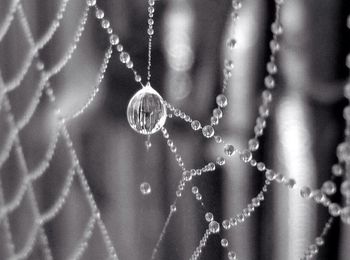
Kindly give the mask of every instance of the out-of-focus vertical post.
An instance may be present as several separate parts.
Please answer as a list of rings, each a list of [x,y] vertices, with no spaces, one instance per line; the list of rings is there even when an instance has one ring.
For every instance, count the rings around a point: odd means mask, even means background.
[[[229,35],[237,40],[237,47],[232,51],[224,47],[224,57],[232,59],[235,65],[227,92],[229,103],[224,116],[224,136],[227,143],[231,143],[238,148],[242,149],[248,146],[248,141],[254,133],[253,130],[253,124],[257,111],[255,106],[251,106],[256,102],[255,90],[258,74],[257,65],[261,60],[261,49],[265,31],[264,25],[266,16],[265,3],[262,1],[244,1],[243,7],[240,11],[240,16],[232,36],[233,27],[228,26],[225,39]],[[257,182],[255,177],[261,178],[239,159],[237,155],[232,158],[228,159],[223,171],[224,195],[223,201],[224,209],[223,218],[226,219],[234,216],[242,211],[256,194],[257,192],[254,187]],[[255,223],[254,212],[252,217],[248,218],[228,233],[227,236],[230,242],[230,250],[236,251],[238,259],[257,259],[259,253],[255,230]],[[229,25],[231,25],[231,15],[228,18]],[[220,149],[216,154],[224,152]],[[222,43],[226,45],[226,40]]]

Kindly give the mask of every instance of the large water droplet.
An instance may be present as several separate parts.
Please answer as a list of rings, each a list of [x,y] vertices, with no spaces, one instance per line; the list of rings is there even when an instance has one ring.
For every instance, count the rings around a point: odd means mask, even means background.
[[[166,119],[167,115],[166,111],[166,107],[161,96],[147,83],[147,86],[138,91],[131,99],[129,102],[127,110],[127,118],[130,125],[134,130],[141,134],[147,135],[152,134],[160,130],[164,126]]]

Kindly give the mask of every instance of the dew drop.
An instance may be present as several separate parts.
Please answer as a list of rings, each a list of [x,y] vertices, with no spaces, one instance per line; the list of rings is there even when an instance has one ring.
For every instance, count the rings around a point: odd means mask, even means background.
[[[207,212],[205,215],[205,217],[206,221],[210,222],[213,221],[214,217],[212,213],[211,212]]]
[[[350,225],[350,206],[346,206],[348,207],[344,207],[341,212],[341,218],[343,222]]]
[[[227,44],[227,47],[231,49],[232,51],[236,45],[237,41],[234,39],[229,39],[226,44]]]
[[[110,37],[110,43],[113,45],[117,45],[119,42],[119,38],[116,34],[112,34]]]
[[[224,153],[229,156],[231,156],[235,153],[235,149],[233,145],[229,144],[226,144],[224,147]]]
[[[209,229],[211,233],[216,233],[220,232],[220,224],[216,221],[211,221],[209,224]]]
[[[192,129],[196,131],[200,129],[201,128],[201,124],[200,123],[198,120],[193,120],[195,121],[192,121],[191,125]]]
[[[227,97],[225,95],[221,94],[219,94],[216,98],[216,102],[219,107],[223,108],[227,106],[228,102]]]
[[[147,182],[143,182],[142,184],[141,182],[140,189],[140,190],[143,195],[147,195],[151,193],[151,187],[149,183]]]
[[[126,52],[122,52],[120,55],[120,61],[123,63],[128,63],[130,60],[130,55]]]
[[[202,131],[203,135],[207,138],[211,138],[214,134],[214,128],[212,126],[208,125],[207,125],[203,127]]]
[[[171,212],[176,212],[177,209],[175,204],[172,204],[170,207]]]
[[[233,251],[229,251],[228,254],[228,259],[231,260],[236,260],[236,253]]]
[[[135,131],[141,134],[147,135],[155,133],[161,129],[164,125],[166,120],[166,107],[161,96],[148,84],[148,85],[140,90],[133,96],[129,102],[127,110],[127,118],[130,125]]]

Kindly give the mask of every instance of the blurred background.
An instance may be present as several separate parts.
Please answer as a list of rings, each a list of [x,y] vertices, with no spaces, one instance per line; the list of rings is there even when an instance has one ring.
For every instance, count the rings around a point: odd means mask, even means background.
[[[155,27],[153,46],[152,85],[170,103],[202,122],[208,122],[217,95],[221,90],[223,60],[231,56],[235,65],[227,92],[229,103],[218,129],[225,139],[240,147],[244,147],[252,136],[269,56],[270,26],[274,19],[275,5],[273,0],[245,0],[235,30],[237,49],[229,52],[225,47],[227,35],[232,33],[231,2],[224,0],[156,0]],[[331,167],[336,161],[336,145],[343,140],[344,121],[341,110],[347,104],[342,91],[348,75],[344,60],[349,50],[349,33],[346,27],[350,4],[347,0],[287,0],[280,16],[284,29],[278,61],[279,69],[272,110],[261,146],[255,157],[275,169],[296,180],[299,184],[317,188],[331,176]],[[139,88],[132,73],[119,61],[119,55],[114,53],[97,97],[83,115],[67,124],[75,147],[120,260],[149,259],[167,217],[182,172],[160,133],[151,136],[152,146],[148,152],[144,145],[145,137],[138,134],[129,127],[126,117],[126,108],[129,100]],[[297,192],[280,185],[272,184],[263,204],[250,218],[225,234],[239,259],[297,260],[320,233],[329,216],[327,209],[301,197]],[[86,28],[73,58],[60,73],[52,78],[51,85],[57,96],[57,102],[64,114],[71,114],[85,102],[93,88],[98,69],[108,45],[108,36],[102,29],[94,14],[90,12]],[[195,179],[207,208],[220,221],[240,212],[260,190],[265,181],[262,175],[234,157],[223,167]],[[136,69],[145,79],[147,62],[147,0],[102,0],[96,2],[104,11],[132,59]],[[207,227],[203,210],[189,189],[185,189],[160,247],[157,259],[188,259],[197,246]],[[75,178],[66,203],[57,217],[45,225],[54,259],[65,259],[74,248],[91,214],[79,181]],[[29,171],[33,170],[42,160],[55,130],[54,110],[44,94],[32,118],[19,134]],[[187,168],[197,168],[216,158],[222,151],[221,147],[194,133],[185,122],[173,117],[167,120],[166,126]],[[55,155],[47,171],[33,185],[41,213],[50,208],[60,193],[70,164],[63,138],[59,137]],[[60,27],[40,55],[47,68],[51,68],[63,55],[72,41],[85,1],[70,1]],[[3,82],[9,82],[16,74],[29,50],[16,15],[13,23],[0,45],[0,70]],[[337,217],[316,259],[346,260],[350,258],[350,226],[346,226]],[[39,39],[47,29],[56,14],[60,1],[22,0],[34,38]],[[34,96],[39,78],[34,63],[18,89],[8,94],[16,122],[21,118]],[[33,221],[26,195],[20,207],[8,216],[17,251],[23,248]],[[0,169],[4,201],[11,201],[22,178],[14,150]],[[82,259],[103,259],[107,256],[99,232],[96,227]],[[220,246],[220,237],[212,235],[203,251],[201,259],[227,259],[227,251]],[[9,132],[6,124],[4,109],[0,109],[0,150],[4,147]],[[0,25],[12,1],[0,0]],[[3,225],[0,229],[0,259],[6,259]],[[140,184],[145,181],[150,183],[152,192],[145,196],[140,191]],[[28,259],[42,259],[42,253],[38,244]],[[341,197],[337,192],[331,200],[340,202]]]

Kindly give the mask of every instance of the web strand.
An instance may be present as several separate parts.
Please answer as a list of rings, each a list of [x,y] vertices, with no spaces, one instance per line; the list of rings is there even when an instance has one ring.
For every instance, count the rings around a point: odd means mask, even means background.
[[[10,256],[14,255],[15,251],[15,246],[13,240],[12,231],[11,233],[11,228],[8,217],[5,213],[5,215],[4,219],[1,223],[1,216],[0,219],[0,225],[2,224],[5,231],[6,247],[8,251],[8,256]],[[0,177],[0,212],[3,212],[4,210],[5,203],[4,196],[2,181],[1,176]],[[0,89],[3,89],[3,85],[4,85],[1,74],[0,72]]]
[[[93,214],[95,214],[98,216],[97,223],[101,233],[106,246],[107,251],[112,259],[118,259],[116,252],[107,232],[105,225],[100,217],[100,214],[92,193],[91,192],[85,176],[79,162],[74,149],[72,143],[70,136],[63,120],[62,130],[64,139],[66,144],[69,149],[70,154],[73,160],[76,165],[78,175],[87,199],[91,208]],[[90,7],[86,7],[83,14],[75,39],[75,45],[79,42],[80,37],[85,25],[89,8]],[[51,70],[51,73],[58,73],[60,68],[64,66],[70,58],[72,51],[74,51],[76,47],[72,46],[68,52],[67,58],[63,59],[66,62],[60,62],[61,66],[56,66],[56,68]],[[48,88],[51,90],[47,92],[53,102],[55,99],[53,92],[51,88]]]
[[[30,48],[25,59],[21,67],[13,78],[13,79],[5,83],[5,87],[0,93],[0,105],[3,97],[3,93],[7,93],[14,90],[19,87],[21,83],[27,74],[31,66],[33,61],[37,55],[40,49],[42,49],[52,38],[54,34],[60,25],[60,21],[62,20],[64,12],[65,12],[67,4],[69,0],[62,0],[61,4],[55,18],[52,23],[44,34],[41,38],[36,44],[33,38],[29,32],[29,25],[27,19],[24,14],[22,4],[19,2],[17,12],[19,18],[20,24],[26,38],[30,46]],[[0,107],[1,110],[1,104]]]
[[[24,178],[28,175],[28,171],[27,164],[25,159],[20,141],[18,135],[16,135],[14,143],[16,156],[17,156],[21,170],[23,178]],[[40,242],[43,248],[43,251],[46,259],[50,260],[53,259],[51,251],[48,244],[48,240],[45,232],[43,228],[39,225],[38,230],[40,238]],[[36,199],[33,188],[31,184],[29,184],[28,194],[32,211],[35,219],[38,219],[40,215]],[[11,107],[10,103],[5,93],[4,99],[4,103],[5,109],[7,116],[7,120],[10,126],[10,129],[15,129],[16,127],[13,116],[11,111]],[[19,253],[16,254],[11,258],[16,259],[21,259],[27,257],[27,254],[29,254],[32,248],[31,247],[29,251],[25,246]],[[15,131],[18,133],[18,130]]]
[[[12,0],[8,11],[6,16],[5,17],[4,21],[0,26],[0,42],[2,41],[12,23],[17,7],[21,0]]]

